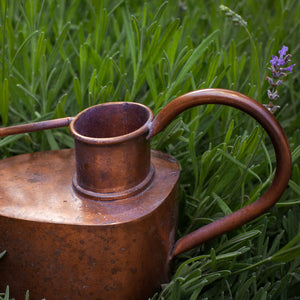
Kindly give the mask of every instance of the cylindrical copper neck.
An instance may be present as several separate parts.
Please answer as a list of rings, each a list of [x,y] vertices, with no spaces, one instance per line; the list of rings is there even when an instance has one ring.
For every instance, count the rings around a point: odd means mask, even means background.
[[[73,180],[73,187],[76,193],[85,197],[104,200],[119,199],[133,195],[147,187],[151,181],[154,172],[150,162],[150,145],[148,140],[146,140],[149,125],[153,117],[152,111],[147,107],[138,103],[124,102],[114,102],[93,106],[83,111],[74,118],[70,125],[70,131],[75,140],[75,148],[76,170]]]

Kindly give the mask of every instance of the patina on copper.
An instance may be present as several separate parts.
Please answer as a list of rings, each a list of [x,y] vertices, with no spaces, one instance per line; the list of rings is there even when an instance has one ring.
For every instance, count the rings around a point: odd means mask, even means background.
[[[145,106],[137,103],[120,102],[97,105],[85,110],[73,118],[66,118],[0,129],[0,136],[68,126],[75,141],[75,150],[69,149],[20,155],[0,161],[0,251],[6,249],[7,253],[0,263],[0,291],[9,283],[12,296],[22,300],[28,288],[32,299],[145,299],[151,296],[161,283],[168,281],[170,260],[175,256],[219,235],[240,226],[262,214],[278,201],[288,183],[291,167],[291,156],[287,139],[279,123],[264,107],[254,100],[237,92],[220,89],[206,89],[185,94],[169,103],[154,119],[151,110]],[[232,214],[199,229],[181,238],[175,243],[176,230],[179,168],[178,163],[169,155],[150,149],[150,139],[164,128],[181,112],[191,107],[204,104],[220,104],[235,107],[254,117],[263,127],[270,137],[275,149],[277,163],[276,174],[270,187],[263,196],[253,203]]]

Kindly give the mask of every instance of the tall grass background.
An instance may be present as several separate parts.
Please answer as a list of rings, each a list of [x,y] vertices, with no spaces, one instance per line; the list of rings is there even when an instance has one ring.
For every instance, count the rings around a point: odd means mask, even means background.
[[[300,299],[300,168],[300,107],[299,94],[300,6],[297,0],[227,1],[141,1],[120,1],[76,0],[70,1],[0,0],[0,110],[2,127],[75,115],[83,109],[94,104],[113,101],[134,101],[146,104],[156,113],[174,98],[192,90],[215,87],[236,90],[264,103],[268,103],[266,90],[268,85],[265,79],[270,58],[284,45],[288,46],[295,66],[280,88],[280,98],[276,102],[282,107],[275,115],[287,134],[291,147],[293,162],[292,176],[288,188],[278,203],[267,213],[243,227],[213,240],[175,258],[170,282],[162,285],[162,290],[151,299]],[[275,166],[275,155],[269,140],[258,124],[242,112],[223,106],[209,105],[188,110],[152,140],[152,147],[170,153],[179,161],[181,168],[180,207],[178,238],[255,200],[266,190],[273,177]],[[74,147],[67,128],[54,130],[6,137],[0,140],[0,152],[2,158],[21,153]],[[14,293],[8,289],[0,295],[0,299],[7,299]],[[229,17],[220,5],[228,7],[236,14]]]

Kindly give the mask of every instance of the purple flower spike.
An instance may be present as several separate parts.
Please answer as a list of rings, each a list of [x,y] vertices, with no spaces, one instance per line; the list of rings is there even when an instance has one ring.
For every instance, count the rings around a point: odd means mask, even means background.
[[[277,100],[275,99],[279,98],[278,92],[276,89],[275,92],[272,93],[269,89],[267,92],[268,92],[268,98],[272,101]]]
[[[284,45],[283,45],[282,49],[278,51],[278,52],[281,58],[282,57],[285,55],[286,55],[287,50],[288,52],[288,47]]]
[[[268,76],[266,78],[268,81],[270,85],[274,86],[275,84],[273,80],[273,79]]]
[[[288,73],[292,72],[292,70],[295,65],[294,63],[293,65],[291,65],[285,68],[281,68],[281,71],[284,72],[290,72]]]
[[[278,51],[279,55],[279,57],[273,55],[271,60],[270,61],[271,66],[267,69],[271,72],[271,76],[266,76],[266,79],[271,87],[271,89],[267,90],[269,100],[269,104],[265,105],[264,106],[272,113],[274,113],[280,106],[272,104],[274,103],[272,102],[279,98],[279,93],[278,95],[277,87],[283,83],[283,82],[282,78],[288,76],[287,71],[288,73],[292,72],[293,68],[295,64],[289,66],[285,66],[290,62],[291,62],[290,57],[291,59],[291,54],[287,54],[288,48],[287,46],[283,45],[282,49]],[[280,66],[284,66],[286,67],[282,67]]]
[[[276,66],[278,61],[278,57],[273,55],[272,57],[272,61],[271,59],[270,62],[273,66]]]
[[[277,62],[277,66],[282,66],[286,64],[286,62],[284,58],[280,57]]]

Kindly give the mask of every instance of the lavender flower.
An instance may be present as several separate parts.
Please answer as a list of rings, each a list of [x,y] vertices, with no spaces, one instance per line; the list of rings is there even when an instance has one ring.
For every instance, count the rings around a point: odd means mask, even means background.
[[[282,78],[288,76],[287,72],[291,73],[295,64],[289,66],[283,67],[286,65],[290,62],[291,62],[291,54],[286,54],[288,50],[287,46],[283,45],[282,49],[278,51],[279,55],[279,57],[273,55],[271,60],[270,61],[271,67],[267,68],[269,69],[271,73],[271,77],[267,75],[266,79],[272,88],[267,91],[269,100],[269,104],[265,105],[264,106],[272,113],[273,113],[281,106],[275,105],[274,106],[273,101],[279,98],[277,87],[282,84],[283,80]]]
[[[279,53],[281,57],[287,54],[285,53],[288,51],[288,47],[283,45],[282,49],[277,52]]]
[[[243,26],[243,27],[247,28],[247,23],[240,15],[233,11],[229,8],[227,6],[221,5],[219,7],[221,11],[222,11],[231,19],[234,24]]]

